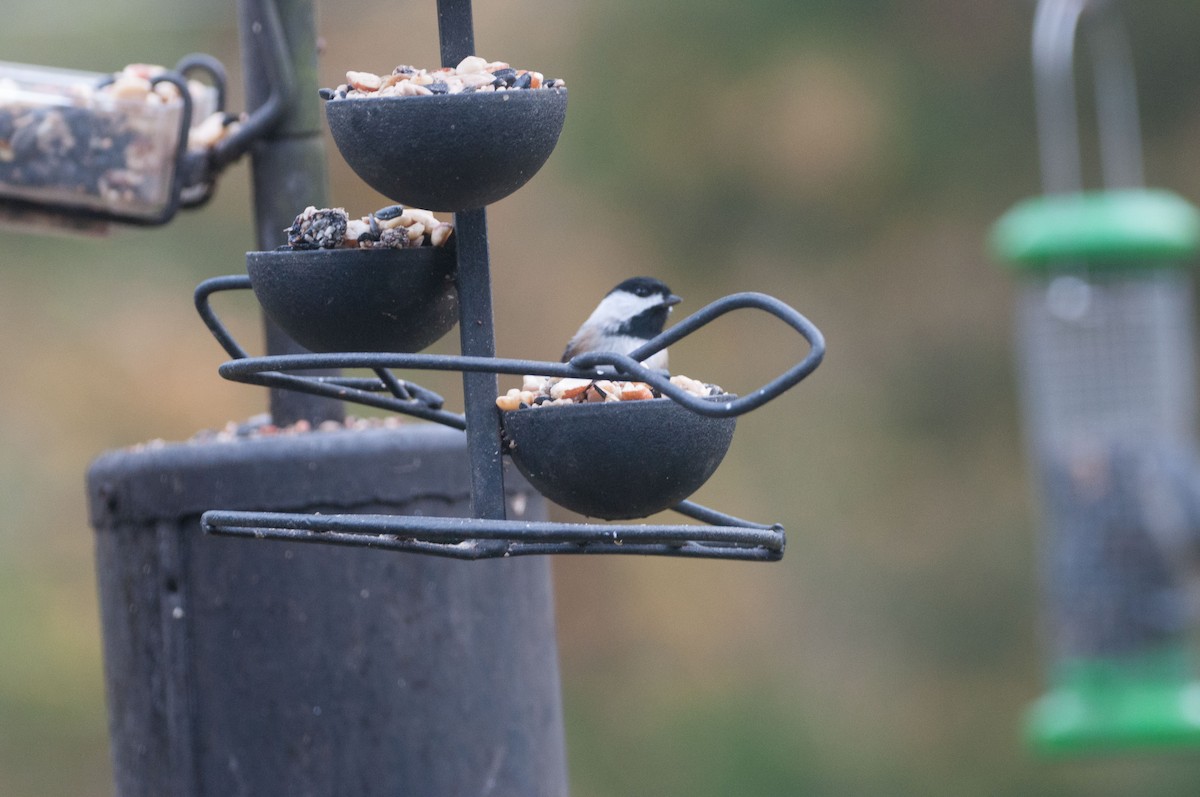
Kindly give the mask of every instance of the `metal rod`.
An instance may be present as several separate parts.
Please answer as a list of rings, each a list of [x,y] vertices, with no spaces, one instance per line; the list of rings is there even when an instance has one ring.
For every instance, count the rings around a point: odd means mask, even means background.
[[[455,216],[458,266],[457,277],[459,300],[461,352],[467,357],[494,357],[495,350],[486,219],[486,211],[481,208],[457,212]],[[473,515],[480,518],[504,519],[505,515],[503,472],[499,423],[494,402],[499,387],[495,373],[463,372],[465,410],[471,471]],[[475,51],[471,0],[438,0],[437,6],[441,58],[443,66],[453,66]]]
[[[316,73],[316,40],[313,3],[309,0],[239,0],[239,22],[247,109],[253,111],[278,96],[280,87],[264,77],[280,78],[272,59],[277,37],[281,32],[294,85],[283,100],[284,110],[279,120],[250,147],[257,248],[270,250],[285,242],[283,230],[290,225],[299,209],[311,204],[323,207],[327,202],[327,185],[323,144],[320,134],[320,111]],[[344,408],[340,402],[297,391],[271,390],[269,401],[273,422],[283,427],[304,419],[314,424],[344,418]],[[266,349],[269,354],[301,353],[305,351],[264,315]]]
[[[248,289],[252,286],[248,275],[229,275],[209,279],[198,285],[194,293],[194,301],[197,311],[208,328],[226,352],[236,359],[243,359],[249,356],[223,325],[212,309],[209,300],[213,293],[224,291]]]
[[[1082,27],[1087,36],[1092,60],[1103,177],[1106,188],[1138,187],[1144,183],[1135,81],[1129,43],[1111,2],[1092,0],[1039,0],[1032,36],[1037,126],[1044,191],[1049,194],[1079,192],[1084,187],[1074,69],[1077,35]]]
[[[471,473],[473,513],[475,517],[501,519],[505,517],[503,471],[499,420],[495,401],[498,391],[498,382],[495,372],[463,371],[464,399]],[[495,350],[485,210],[478,209],[456,213],[456,223],[461,350],[465,357],[494,358]]]
[[[781,526],[756,523],[723,513],[693,502],[685,500],[672,507],[673,511],[704,523],[717,526],[731,526],[778,531],[781,535],[783,530]]]
[[[355,387],[338,377],[302,376],[267,371],[239,381],[272,389],[299,392],[307,395],[337,399],[341,401],[351,400],[364,405],[408,415],[425,420],[433,421],[454,429],[465,430],[466,422],[462,415],[439,409],[435,409],[418,399],[403,401],[390,396],[381,396],[360,387]]]
[[[1124,27],[1113,12],[1097,14],[1088,23],[1089,48],[1092,54],[1102,171],[1105,187],[1111,189],[1139,187],[1144,185],[1141,133],[1132,49]]]
[[[648,541],[681,543],[697,539],[714,542],[731,542],[751,539],[757,543],[779,548],[778,527],[744,529],[736,526],[708,526],[657,524],[565,523],[556,522],[392,515],[285,513],[269,513],[214,510],[205,513],[203,522],[210,526],[248,526],[250,522],[262,522],[270,527],[323,531],[343,531],[381,535],[388,534],[420,538],[430,541],[453,542],[467,538],[501,540],[516,537],[529,542],[569,542],[581,544],[596,542]]]
[[[464,58],[475,52],[471,0],[438,0],[437,5],[440,45],[440,55],[443,66],[455,66]]]
[[[467,559],[572,553],[604,553],[774,560],[781,559],[785,542],[782,526],[743,525],[689,525],[565,523],[415,516],[345,514],[331,515],[213,510],[202,515],[202,528],[211,534],[351,546],[373,547]],[[699,513],[709,513],[718,518],[727,517],[697,505],[690,505]]]
[[[219,526],[206,529],[212,535],[351,547],[362,547],[464,560],[571,554],[633,555],[771,562],[781,560],[782,552],[766,547],[716,544],[696,542],[674,543],[537,543],[492,541],[482,542],[474,540],[457,543],[432,543],[418,540],[351,532],[319,532],[281,528]]]
[[[1078,125],[1073,68],[1076,31],[1086,0],[1040,0],[1036,10],[1032,39],[1037,130],[1044,192],[1049,193],[1069,193],[1081,190],[1083,184],[1081,163],[1078,147]]]
[[[405,401],[411,401],[413,398],[406,385],[399,380],[392,374],[390,370],[383,368],[375,368],[374,371],[380,380],[396,398]]]
[[[186,55],[178,60],[173,70],[188,78],[192,71],[201,71],[207,73],[217,94],[216,103],[218,111],[225,111],[226,107],[228,78],[224,65],[216,58],[208,54],[196,52]]]

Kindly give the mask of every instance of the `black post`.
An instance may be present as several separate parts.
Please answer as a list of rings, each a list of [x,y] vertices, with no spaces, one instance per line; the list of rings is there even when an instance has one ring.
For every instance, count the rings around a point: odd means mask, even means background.
[[[322,122],[316,70],[316,40],[313,3],[309,0],[239,0],[239,24],[247,110],[252,110],[266,103],[273,88],[278,89],[283,76],[275,74],[272,37],[277,30],[281,35],[293,80],[280,122],[250,150],[257,248],[268,251],[287,241],[284,231],[306,205],[326,206],[328,190],[324,149],[320,135]],[[270,411],[274,423],[283,427],[303,419],[315,424],[324,420],[345,418],[342,402],[290,391],[270,390]],[[307,352],[264,316],[266,350],[269,355]]]
[[[551,586],[545,557],[467,562],[383,551],[213,537],[201,533],[199,515],[210,507],[295,512],[366,512],[469,516],[469,478],[464,435],[442,426],[413,423],[394,430],[325,432],[111,452],[96,460],[89,473],[89,502],[96,543],[111,745],[117,797],[251,797],[283,795],[378,797],[490,794],[494,797],[563,797],[567,791]],[[544,519],[545,502],[521,480],[514,478],[514,516]]]

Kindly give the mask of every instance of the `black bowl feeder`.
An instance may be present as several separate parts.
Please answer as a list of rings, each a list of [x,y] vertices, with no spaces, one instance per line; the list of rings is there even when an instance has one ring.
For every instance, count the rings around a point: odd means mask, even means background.
[[[266,314],[295,341],[313,352],[419,352],[444,336],[457,322],[457,293],[454,281],[456,262],[453,248],[428,246],[399,249],[331,249],[256,251],[247,253],[247,269],[253,291]]]
[[[648,400],[538,407],[501,412],[502,426],[509,453],[516,467],[541,494],[563,507],[587,516],[610,520],[641,518],[675,506],[696,491],[718,467],[732,440],[736,418],[708,418],[695,413],[667,398]],[[715,399],[729,401],[727,395]]]
[[[330,130],[341,154],[358,176],[373,188],[397,202],[437,211],[459,211],[484,207],[511,194],[526,183],[545,163],[557,142],[565,120],[567,93],[565,88],[455,94],[334,99],[325,103]]]

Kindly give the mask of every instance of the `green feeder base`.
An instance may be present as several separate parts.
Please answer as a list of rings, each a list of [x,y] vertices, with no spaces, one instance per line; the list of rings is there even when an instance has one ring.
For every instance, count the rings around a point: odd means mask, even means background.
[[[1181,643],[1170,647],[1132,656],[1075,660],[1061,665],[1054,675],[1055,687],[1033,704],[1028,712],[1026,726],[1027,740],[1038,753],[1056,756],[1084,755],[1191,745],[1200,747],[1200,681],[1191,680],[1187,654]]]

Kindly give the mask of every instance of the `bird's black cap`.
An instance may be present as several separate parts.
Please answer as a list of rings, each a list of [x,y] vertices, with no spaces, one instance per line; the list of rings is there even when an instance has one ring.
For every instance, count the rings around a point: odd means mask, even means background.
[[[627,279],[612,289],[609,294],[624,291],[642,297],[648,297],[656,295],[662,296],[666,304],[674,304],[680,302],[679,297],[674,296],[666,284],[655,278],[642,276]]]

